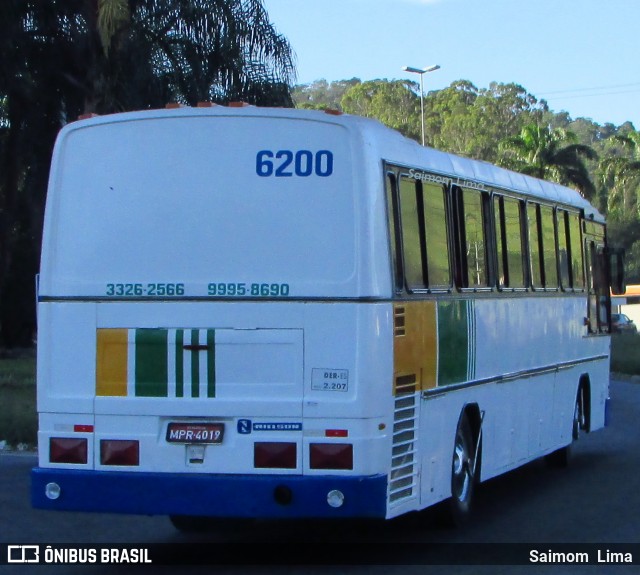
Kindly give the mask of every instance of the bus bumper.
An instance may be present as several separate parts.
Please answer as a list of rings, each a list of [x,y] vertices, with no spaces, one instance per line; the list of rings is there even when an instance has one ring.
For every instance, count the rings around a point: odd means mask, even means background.
[[[112,472],[40,468],[32,469],[31,499],[33,507],[38,509],[155,515],[185,515],[219,517],[264,518],[297,518],[386,517],[387,475],[361,476],[224,475],[133,472]]]

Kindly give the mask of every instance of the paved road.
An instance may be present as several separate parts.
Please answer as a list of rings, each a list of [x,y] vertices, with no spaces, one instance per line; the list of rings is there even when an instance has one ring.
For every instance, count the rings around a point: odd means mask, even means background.
[[[480,568],[462,565],[450,567],[424,565],[442,560],[442,549],[453,543],[455,554],[478,552],[474,544],[496,544],[489,548],[498,554],[510,544],[524,543],[544,550],[562,544],[595,543],[599,544],[640,543],[640,383],[612,382],[612,421],[610,427],[582,438],[574,448],[569,468],[562,470],[548,469],[542,461],[534,462],[514,472],[487,482],[478,489],[474,520],[462,530],[448,530],[437,527],[432,510],[383,524],[359,522],[339,525],[319,522],[278,524],[263,522],[203,535],[186,535],[176,532],[166,518],[50,512],[30,509],[29,500],[29,471],[36,463],[33,455],[0,454],[0,543],[65,543],[69,544],[136,543],[146,544],[191,543],[203,546],[215,553],[228,545],[260,564],[260,550],[281,549],[285,561],[303,548],[311,564],[323,561],[346,542],[354,545],[353,563],[364,562],[374,551],[385,566],[343,565],[339,571],[351,573],[401,573],[493,574],[542,573],[546,574],[599,573],[640,573],[640,566],[497,566]],[[40,575],[75,572],[98,574],[114,573],[114,568],[99,566],[71,568],[67,566],[38,566],[30,569]],[[276,567],[252,567],[251,572],[299,573],[302,566]],[[214,573],[247,573],[247,566],[218,566]],[[323,573],[336,570],[323,565],[305,565],[304,573]],[[0,566],[0,573],[29,573],[22,565]],[[168,568],[143,572],[185,572],[180,568]],[[390,565],[395,561],[406,565]]]

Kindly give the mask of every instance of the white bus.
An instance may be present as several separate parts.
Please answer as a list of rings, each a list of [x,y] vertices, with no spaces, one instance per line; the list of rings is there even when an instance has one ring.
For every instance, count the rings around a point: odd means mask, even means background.
[[[563,463],[569,446],[581,433],[603,427],[608,396],[610,328],[609,270],[603,217],[575,191],[479,162],[426,148],[371,120],[341,114],[235,105],[157,110],[104,116],[75,122],[62,129],[55,147],[48,194],[38,292],[38,361],[39,463],[32,473],[32,505],[44,509],[169,515],[180,529],[196,526],[199,518],[393,517],[447,500],[452,518],[460,522],[468,515],[475,485],[544,455]]]

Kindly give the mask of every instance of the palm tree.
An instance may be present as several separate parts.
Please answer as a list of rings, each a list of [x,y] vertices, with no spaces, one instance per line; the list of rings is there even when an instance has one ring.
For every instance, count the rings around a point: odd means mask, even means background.
[[[279,34],[270,22],[261,0],[72,0],[68,3],[75,6],[74,14],[84,24],[80,35],[72,32],[74,46],[82,47],[62,60],[72,64],[62,73],[84,93],[84,112],[103,113],[158,105],[169,100],[190,104],[205,100],[221,103],[241,99],[255,104],[293,106],[289,88],[295,77],[294,55],[285,37]]]
[[[531,124],[523,127],[519,135],[505,140],[500,145],[500,164],[525,174],[544,179],[555,181],[564,185],[574,185],[584,198],[591,199],[595,194],[595,188],[584,163],[584,159],[597,160],[597,154],[591,147],[576,143],[577,138],[573,133],[561,128],[552,129],[544,126]]]
[[[163,106],[171,100],[191,104],[204,100],[224,103],[238,99],[261,105],[293,106],[290,90],[295,75],[294,56],[288,41],[272,26],[261,0],[1,0],[0,5],[0,49],[3,55],[0,65],[0,325],[6,343],[28,343],[29,337],[20,342],[6,340],[16,332],[17,318],[8,318],[4,313],[27,302],[28,319],[20,318],[20,324],[33,326],[33,276],[36,272],[49,161],[55,136],[63,124],[86,112],[106,113]]]
[[[617,221],[632,219],[638,221],[638,195],[640,191],[640,132],[630,132],[626,134],[616,134],[607,140],[605,149],[609,150],[608,154],[600,161],[597,172],[602,202],[609,217]]]
[[[630,155],[637,160],[640,160],[640,132],[635,131],[622,135],[617,135],[613,136],[613,140],[621,144],[623,148],[630,150]]]
[[[634,160],[619,156],[610,156],[601,160],[598,172],[601,188],[606,191],[606,207],[608,216],[617,216],[617,219],[622,219],[632,213],[636,213],[637,207],[637,194],[640,183],[640,160]]]

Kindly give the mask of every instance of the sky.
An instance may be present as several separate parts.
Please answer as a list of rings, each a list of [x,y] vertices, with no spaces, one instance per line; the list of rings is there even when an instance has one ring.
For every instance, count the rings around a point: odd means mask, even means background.
[[[640,0],[262,0],[274,27],[288,39],[296,54],[298,84],[306,84],[323,78],[329,81],[357,78],[363,80],[404,78],[418,80],[418,76],[401,71],[404,65],[421,68],[437,64],[442,69],[424,75],[425,91],[443,89],[456,80],[470,80],[477,88],[487,88],[492,81],[519,84],[539,99],[544,98],[554,112],[567,111],[572,118],[586,117],[600,124],[610,123],[618,125],[630,120],[640,130]]]

